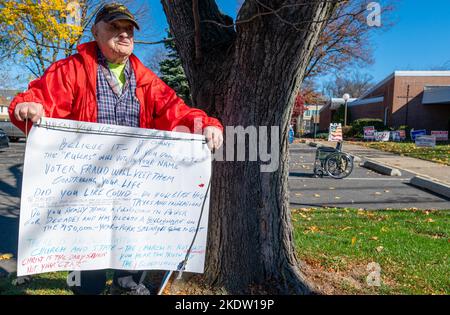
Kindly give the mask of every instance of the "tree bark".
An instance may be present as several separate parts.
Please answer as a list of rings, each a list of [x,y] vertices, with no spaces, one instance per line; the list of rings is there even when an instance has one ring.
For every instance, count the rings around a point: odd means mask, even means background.
[[[205,110],[208,114],[219,118],[225,126],[269,126],[280,126],[280,156],[279,167],[275,172],[262,173],[260,169],[261,161],[229,162],[214,162],[207,256],[205,278],[209,284],[223,286],[233,293],[246,293],[251,285],[262,285],[276,293],[310,293],[314,290],[306,281],[300,270],[293,243],[293,236],[288,199],[288,126],[296,95],[312,51],[326,19],[330,16],[338,1],[284,0],[253,0],[245,2],[239,12],[235,27],[224,27],[231,19],[221,14],[214,0],[199,0],[198,7],[201,23],[201,40],[194,41],[194,15],[192,11],[192,0],[161,0],[191,88],[194,106]],[[195,59],[199,41],[201,46],[201,60]],[[225,138],[224,153],[228,144]]]

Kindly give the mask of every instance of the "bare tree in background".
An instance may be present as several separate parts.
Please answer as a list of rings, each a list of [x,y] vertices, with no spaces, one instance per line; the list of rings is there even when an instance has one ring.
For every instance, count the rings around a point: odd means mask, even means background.
[[[364,92],[368,90],[374,85],[373,80],[373,76],[366,73],[362,73],[357,71],[354,71],[350,73],[341,74],[336,74],[334,78],[324,84],[325,94],[329,97],[341,97],[346,93],[350,94],[352,98],[358,98],[362,96]]]

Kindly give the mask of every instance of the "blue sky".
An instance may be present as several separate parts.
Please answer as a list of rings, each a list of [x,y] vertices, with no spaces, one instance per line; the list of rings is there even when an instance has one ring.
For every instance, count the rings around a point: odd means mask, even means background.
[[[425,70],[446,64],[450,67],[450,0],[399,0],[396,9],[391,15],[395,23],[388,31],[375,31],[372,40],[375,63],[361,70],[372,75],[375,81],[380,81],[395,70]],[[145,40],[159,40],[165,37],[165,31],[168,26],[159,0],[136,0],[136,4],[147,1],[150,11],[150,18],[147,24],[149,28],[145,27],[147,35]],[[217,0],[220,9],[225,13],[234,17],[237,12],[237,0]],[[142,60],[157,47],[145,45],[137,45],[136,53]],[[137,40],[141,36],[137,32]]]
[[[375,81],[379,81],[396,70],[426,70],[446,64],[450,69],[450,0],[399,0],[391,17],[394,22],[393,26],[385,31],[374,31],[372,42],[374,49],[374,64],[360,70],[373,76]],[[153,27],[155,31],[155,40],[162,38],[167,27],[167,23],[159,0],[150,0],[150,4]],[[237,10],[237,0],[217,0],[219,7],[223,12],[235,17]]]

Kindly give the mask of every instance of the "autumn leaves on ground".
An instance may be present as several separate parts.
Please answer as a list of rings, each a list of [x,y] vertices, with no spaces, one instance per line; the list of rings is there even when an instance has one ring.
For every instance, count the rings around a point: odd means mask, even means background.
[[[302,269],[310,281],[315,284],[320,294],[450,294],[450,281],[448,277],[450,273],[450,211],[391,210],[367,211],[352,209],[328,209],[302,208],[292,210],[292,217],[294,228],[294,238],[298,256],[302,262]],[[65,283],[66,272],[34,275],[32,281],[23,285],[13,286],[11,278],[0,278],[0,294],[72,294],[67,289]],[[225,290],[215,290],[191,281],[185,284],[167,288],[166,294],[227,294]],[[379,274],[380,286],[377,285],[376,275]],[[257,288],[251,293],[258,294]],[[2,259],[10,259],[7,254]]]

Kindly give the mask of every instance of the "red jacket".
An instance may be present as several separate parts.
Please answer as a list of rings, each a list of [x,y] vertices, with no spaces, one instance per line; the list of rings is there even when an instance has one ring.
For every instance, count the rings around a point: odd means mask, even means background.
[[[45,117],[68,119],[89,122],[97,122],[97,114],[96,86],[97,72],[97,45],[94,41],[77,46],[78,53],[67,58],[56,62],[47,69],[43,76],[31,82],[27,91],[19,94],[13,99],[9,107],[9,114],[12,122],[25,132],[25,122],[18,121],[14,116],[14,109],[18,103],[27,102],[34,102],[42,104],[45,110]],[[207,126],[214,126],[220,128],[223,132],[223,127],[217,119],[209,117],[201,110],[188,107],[180,98],[176,96],[175,92],[156,76],[152,71],[145,67],[135,55],[130,55],[130,61],[136,75],[136,95],[140,103],[140,127],[172,131],[175,126],[185,126],[194,132],[194,119],[200,118],[201,124],[195,128],[203,128]],[[33,125],[29,123],[29,128]]]

